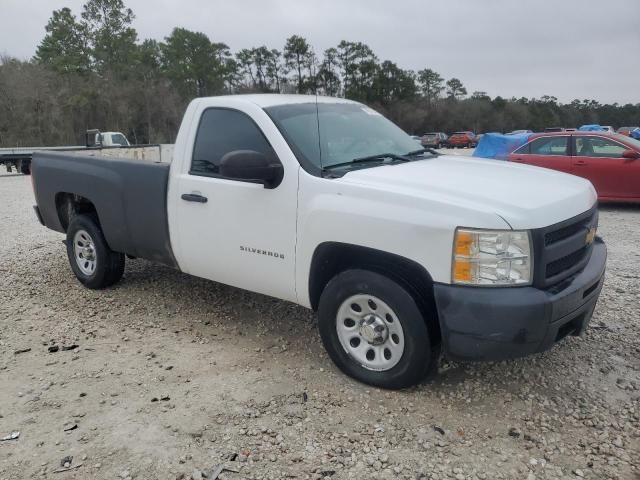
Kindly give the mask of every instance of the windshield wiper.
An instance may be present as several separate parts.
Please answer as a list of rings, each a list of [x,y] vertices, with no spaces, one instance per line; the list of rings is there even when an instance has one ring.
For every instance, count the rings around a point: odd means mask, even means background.
[[[430,148],[425,148],[413,151],[412,151],[404,155],[405,157],[409,157],[418,155],[424,153],[429,153],[435,156],[441,155],[439,154],[441,153],[434,149]]]
[[[393,153],[382,153],[364,157],[356,158],[350,161],[330,165],[323,168],[325,170],[327,170],[355,164],[374,162],[384,162],[384,160],[388,159],[406,162],[411,160],[405,156],[398,155]]]

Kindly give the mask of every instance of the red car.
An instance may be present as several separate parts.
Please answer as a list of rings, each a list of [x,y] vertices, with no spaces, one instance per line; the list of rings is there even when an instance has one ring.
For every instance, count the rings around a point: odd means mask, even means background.
[[[627,202],[640,202],[640,141],[623,135],[604,132],[578,132],[537,133],[530,137],[528,142],[507,156],[509,161],[548,168],[576,175],[590,180],[596,189],[600,201]]]
[[[469,148],[477,146],[478,141],[475,134],[473,132],[465,131],[463,132],[456,132],[449,137],[448,141],[449,147],[454,148]]]

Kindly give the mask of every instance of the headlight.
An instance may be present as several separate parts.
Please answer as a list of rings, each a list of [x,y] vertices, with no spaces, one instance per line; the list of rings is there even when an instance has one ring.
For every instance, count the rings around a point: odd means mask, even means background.
[[[528,285],[532,283],[532,255],[530,235],[528,231],[517,231],[503,230],[489,231],[458,228],[455,232],[452,272],[452,282],[456,284],[486,286],[517,286]]]

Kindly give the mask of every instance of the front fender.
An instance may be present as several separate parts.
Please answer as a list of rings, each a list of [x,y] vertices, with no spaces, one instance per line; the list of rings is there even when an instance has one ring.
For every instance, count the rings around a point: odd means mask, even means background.
[[[317,178],[302,172],[300,181],[297,235],[296,289],[299,303],[310,307],[308,285],[313,255],[318,246],[327,242],[336,242],[375,249],[403,257],[418,264],[430,273],[435,282],[450,283],[452,243],[456,226],[481,225],[486,228],[508,229],[509,225],[495,213],[472,212],[474,219],[470,220],[470,212],[465,209],[394,192],[388,192],[368,186],[351,184],[335,179]]]

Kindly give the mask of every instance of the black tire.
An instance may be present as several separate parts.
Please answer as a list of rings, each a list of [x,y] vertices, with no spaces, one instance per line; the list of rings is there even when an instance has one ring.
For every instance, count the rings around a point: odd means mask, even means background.
[[[125,263],[125,256],[121,253],[112,251],[107,244],[96,217],[92,215],[80,215],[73,218],[67,230],[67,254],[72,271],[80,282],[86,287],[92,289],[102,289],[111,286],[119,281],[124,273]],[[84,231],[89,235],[93,243],[95,267],[92,273],[83,272],[76,259],[74,247],[74,238],[79,231]]]
[[[321,296],[318,310],[320,335],[326,350],[333,361],[344,373],[363,383],[389,389],[400,389],[415,385],[437,368],[436,349],[432,349],[428,327],[413,297],[399,284],[382,275],[366,270],[353,269],[340,273],[327,284]],[[388,305],[394,312],[404,332],[404,350],[398,363],[388,370],[376,371],[366,368],[343,348],[337,330],[337,316],[341,305],[352,296],[359,294],[370,295],[376,297]]]

